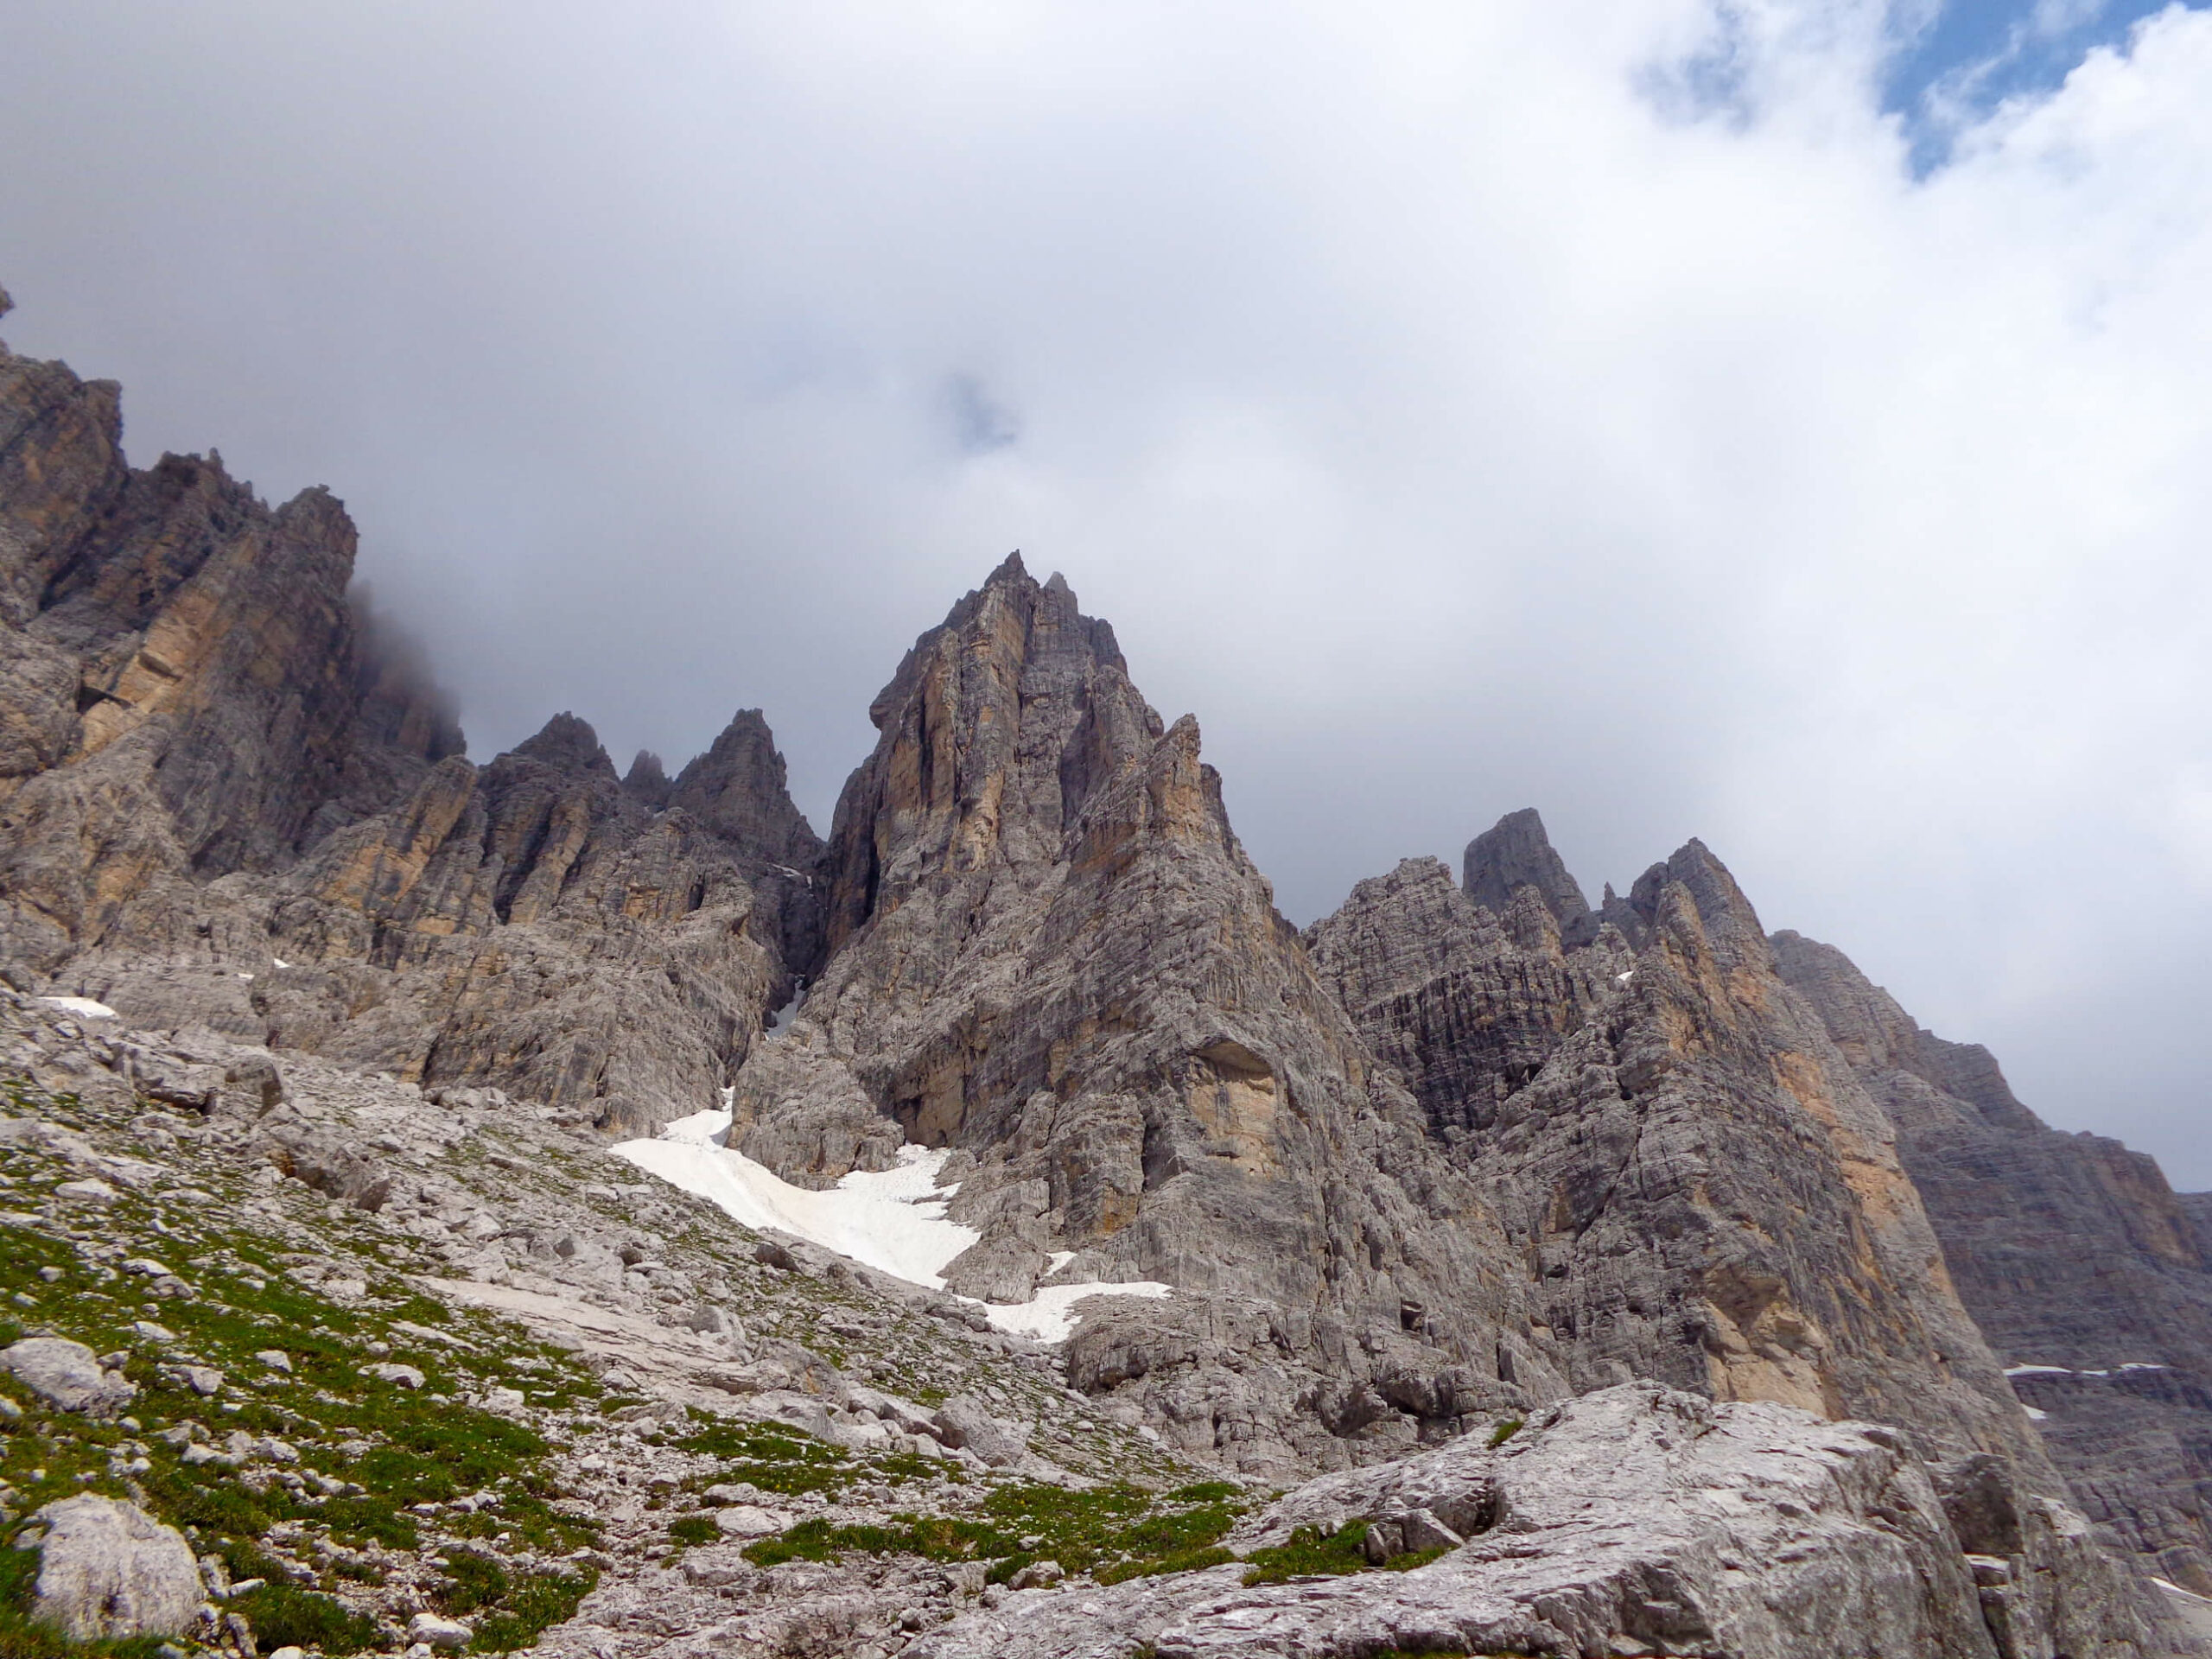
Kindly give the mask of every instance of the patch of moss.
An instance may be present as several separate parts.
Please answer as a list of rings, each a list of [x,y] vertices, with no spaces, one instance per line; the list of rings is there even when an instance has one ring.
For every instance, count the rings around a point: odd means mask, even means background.
[[[702,1545],[715,1541],[721,1535],[721,1529],[713,1515],[695,1513],[680,1516],[670,1523],[668,1530],[671,1537],[677,1544],[686,1546]]]
[[[693,1491],[724,1482],[747,1482],[763,1491],[790,1495],[834,1490],[852,1481],[860,1472],[849,1452],[798,1428],[778,1423],[727,1421],[694,1409],[691,1431],[678,1436],[655,1436],[654,1442],[724,1460],[717,1472],[686,1483]]]
[[[542,1573],[528,1576],[506,1597],[505,1604],[476,1623],[471,1646],[474,1652],[507,1653],[533,1646],[545,1629],[571,1618],[582,1599],[597,1583],[596,1571],[588,1568],[575,1573]]]
[[[1493,1449],[1503,1445],[1524,1426],[1522,1419],[1514,1418],[1503,1421],[1493,1428],[1488,1439],[1487,1445]]]
[[[1237,1507],[1220,1500],[1182,1504],[1122,1484],[1074,1491],[1055,1485],[1023,1482],[997,1486],[971,1516],[897,1516],[891,1526],[835,1526],[817,1518],[747,1548],[746,1558],[763,1567],[791,1560],[827,1560],[842,1553],[912,1554],[938,1560],[978,1560],[990,1562],[989,1581],[1005,1583],[1033,1560],[1053,1559],[1070,1573],[1097,1572],[1103,1581],[1196,1568],[1233,1558],[1217,1546],[1236,1520]],[[1211,1495],[1212,1484],[1195,1490]]]
[[[1443,1546],[1399,1554],[1380,1563],[1370,1562],[1364,1550],[1370,1523],[1359,1519],[1325,1535],[1315,1527],[1296,1528],[1287,1544],[1258,1549],[1243,1558],[1249,1565],[1243,1581],[1247,1587],[1284,1582],[1299,1578],[1344,1575],[1374,1570],[1405,1572],[1427,1565],[1446,1553]]]
[[[1257,1549],[1244,1558],[1249,1565],[1243,1582],[1248,1586],[1284,1582],[1294,1578],[1355,1573],[1369,1568],[1363,1548],[1370,1523],[1363,1520],[1352,1522],[1328,1535],[1312,1526],[1295,1529],[1286,1544]]]
[[[495,1559],[472,1552],[455,1552],[444,1561],[445,1580],[436,1587],[434,1597],[441,1611],[459,1618],[502,1603],[512,1591],[512,1585],[503,1566]]]
[[[292,1585],[273,1580],[232,1599],[226,1607],[244,1614],[252,1627],[258,1646],[270,1649],[283,1646],[315,1647],[331,1656],[353,1655],[375,1643],[378,1632],[374,1620],[353,1611],[330,1597]]]

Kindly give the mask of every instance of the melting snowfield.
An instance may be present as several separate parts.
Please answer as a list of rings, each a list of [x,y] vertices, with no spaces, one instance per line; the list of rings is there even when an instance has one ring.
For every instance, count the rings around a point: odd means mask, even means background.
[[[975,1230],[949,1220],[944,1211],[957,1185],[938,1186],[936,1179],[950,1152],[907,1146],[890,1172],[851,1172],[833,1188],[817,1192],[787,1184],[764,1166],[721,1144],[734,1121],[727,1111],[706,1111],[676,1121],[654,1139],[620,1142],[612,1153],[647,1173],[715,1204],[747,1228],[775,1230],[810,1242],[895,1277],[932,1289],[944,1289],[944,1269],[980,1236]],[[1166,1296],[1171,1287],[1156,1282],[1093,1282],[1042,1287],[1033,1300],[1020,1305],[979,1304],[995,1327],[1052,1344],[1065,1339],[1080,1317],[1075,1305],[1100,1293],[1155,1298]]]

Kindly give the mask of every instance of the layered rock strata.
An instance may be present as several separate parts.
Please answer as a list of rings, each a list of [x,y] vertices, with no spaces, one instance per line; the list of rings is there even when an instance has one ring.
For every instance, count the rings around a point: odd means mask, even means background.
[[[1579,1390],[1646,1376],[1724,1400],[1774,1400],[1832,1417],[1869,1417],[1905,1425],[1929,1454],[2003,1452],[2050,1491],[2058,1484],[1992,1355],[1960,1303],[1885,1116],[1813,1014],[1783,981],[1752,908],[1716,858],[1694,841],[1592,917],[1529,814],[1516,814],[1469,849],[1469,878],[1485,893],[1516,880],[1502,914],[1471,900],[1435,860],[1408,861],[1390,875],[1360,883],[1345,906],[1308,934],[1314,958],[1374,1048],[1420,1101],[1429,1134],[1484,1194],[1533,1287],[1531,1318]]]
[[[1832,1039],[1897,1127],[1898,1151],[1937,1232],[1960,1296],[2039,1417],[2038,1427],[2084,1509],[2114,1529],[2164,1577],[2212,1595],[2212,1255],[2198,1224],[2207,1195],[2175,1195],[2154,1160],[2104,1136],[2054,1132],[2018,1100],[1987,1050],[1934,1037],[1834,948],[1784,931],[1771,940],[1781,974],[1821,1015]]]

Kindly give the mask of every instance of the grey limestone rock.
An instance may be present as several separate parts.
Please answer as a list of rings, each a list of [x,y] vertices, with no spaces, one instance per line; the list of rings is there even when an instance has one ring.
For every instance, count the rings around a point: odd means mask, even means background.
[[[23,1338],[0,1351],[0,1365],[54,1408],[99,1418],[113,1418],[135,1395],[137,1388],[118,1371],[104,1366],[91,1347],[66,1338],[35,1337]]]
[[[934,1422],[945,1445],[970,1451],[996,1468],[1018,1465],[1028,1449],[1029,1431],[992,1413],[983,1401],[963,1394],[947,1400],[936,1414]]]
[[[2057,1655],[2149,1656],[2180,1650],[2161,1610],[2086,1541],[2084,1522],[2053,1500],[1980,1491],[1958,1511],[1980,1529],[1962,1540],[1939,1480],[1892,1430],[1764,1403],[1724,1404],[1643,1382],[1605,1389],[1549,1409],[1497,1449],[1473,1436],[1389,1464],[1309,1482],[1240,1526],[1229,1542],[1239,1552],[1285,1542],[1298,1527],[1330,1533],[1362,1522],[1445,1544],[1446,1554],[1415,1570],[1243,1587],[1239,1567],[1010,1597],[999,1610],[972,1613],[916,1644],[916,1659],[1118,1659],[1144,1649],[1167,1659],[1263,1653],[1299,1659],[1395,1650],[1552,1656],[1697,1654],[1727,1659],[2052,1659]],[[2002,1542],[2009,1552],[1978,1567],[1975,1546]]]
[[[200,1573],[190,1546],[180,1532],[155,1520],[130,1503],[87,1494],[47,1505],[32,1518],[42,1529],[34,1614],[79,1642],[181,1634],[189,1629],[199,1612],[201,1598]]]
[[[1522,887],[1531,887],[1563,930],[1573,926],[1589,914],[1589,906],[1580,887],[1550,843],[1536,809],[1527,808],[1505,815],[1495,826],[1470,842],[1464,854],[1463,879],[1465,895],[1475,905],[1502,913]]]
[[[465,760],[461,732],[412,644],[349,590],[356,532],[339,501],[319,488],[272,510],[210,457],[169,455],[143,472],[124,463],[116,388],[0,350],[0,970],[14,985],[93,995],[143,1026],[207,1027],[237,1040],[325,1053],[432,1085],[489,1084],[628,1129],[647,1129],[712,1097],[819,950],[818,843],[787,798],[782,761],[757,710],[744,712],[677,782],[620,784],[588,725],[569,714],[485,768]]]
[[[1090,1303],[1069,1364],[1084,1383],[1163,1414],[1176,1444],[1274,1473],[1379,1455],[1454,1429],[1469,1407],[1529,1402],[1563,1386],[1537,1346],[1481,1197],[1425,1141],[1414,1105],[1371,1059],[1234,835],[1192,719],[1165,723],[1135,690],[1109,627],[1081,613],[1064,581],[1035,582],[1015,556],[917,643],[871,710],[880,741],[841,797],[828,856],[828,962],[785,1031],[755,1051],[737,1079],[734,1144],[805,1185],[884,1163],[902,1141],[949,1148],[963,1162],[952,1216],[982,1235],[948,1281],[991,1295],[1024,1294],[1055,1253],[1074,1253],[1096,1279],[1169,1283],[1175,1301]]]
[[[1310,931],[1312,950],[1370,1043],[1421,1102],[1429,1133],[1477,1182],[1538,1288],[1530,1316],[1580,1389],[1642,1376],[1724,1399],[1775,1400],[1829,1415],[1872,1417],[1907,1425],[1929,1452],[2005,1452],[2053,1492],[2059,1483],[1993,1357],[1946,1280],[1940,1249],[1896,1151],[1891,1123],[1813,1015],[1783,982],[1752,909],[1719,861],[1694,841],[1641,878],[1618,919],[1583,918],[1573,944],[1558,926],[1553,866],[1534,815],[1515,814],[1482,849],[1476,869],[1528,874],[1499,915],[1457,892],[1435,861],[1415,861],[1358,887],[1344,909]]]

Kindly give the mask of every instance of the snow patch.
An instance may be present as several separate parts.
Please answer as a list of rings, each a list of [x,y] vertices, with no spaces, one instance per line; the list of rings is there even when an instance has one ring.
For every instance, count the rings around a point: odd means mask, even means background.
[[[934,1178],[950,1154],[912,1147],[901,1148],[897,1166],[888,1172],[851,1172],[831,1190],[814,1191],[787,1184],[764,1166],[723,1145],[733,1122],[729,1113],[709,1110],[676,1121],[656,1139],[626,1141],[612,1148],[614,1155],[682,1189],[710,1200],[745,1227],[778,1230],[815,1243],[899,1278],[935,1289],[943,1287],[942,1270],[980,1235],[950,1221],[943,1213],[951,1191],[937,1189]]]
[[[1172,1294],[1172,1287],[1154,1281],[1122,1283],[1086,1282],[1070,1286],[1040,1287],[1033,1301],[1018,1305],[982,1304],[983,1312],[995,1328],[1054,1344],[1066,1340],[1081,1317],[1075,1310],[1076,1305],[1094,1295],[1127,1295],[1154,1300]]]
[[[120,1019],[118,1013],[107,1005],[89,998],[63,995],[38,997],[35,1001],[85,1019]]]
[[[2118,1369],[2122,1372],[2163,1370],[2169,1368],[2162,1363],[2137,1362],[2122,1363]]]
[[[979,1238],[976,1230],[950,1221],[944,1211],[957,1186],[936,1183],[950,1150],[903,1147],[892,1171],[849,1173],[833,1189],[817,1191],[794,1186],[726,1144],[734,1120],[729,1110],[707,1110],[672,1122],[654,1139],[619,1142],[611,1153],[645,1172],[715,1204],[744,1227],[778,1230],[818,1244],[893,1276],[935,1290],[944,1289],[944,1268]],[[1157,1299],[1172,1294],[1165,1283],[1089,1283],[1042,1288],[1032,1301],[1017,1305],[977,1304],[997,1329],[1051,1343],[1064,1341],[1079,1319],[1075,1305],[1093,1295],[1115,1294]],[[1052,1257],[1055,1270],[1074,1256],[1064,1251]]]
[[[2028,1405],[2024,1405],[2023,1409],[2026,1416],[2032,1421],[2043,1421],[2047,1420],[2050,1414],[2047,1411]]]
[[[2069,1376],[2075,1374],[2069,1368],[2035,1364],[2024,1364],[2006,1368],[2004,1374],[2008,1376],[2035,1375],[2056,1375]]]

